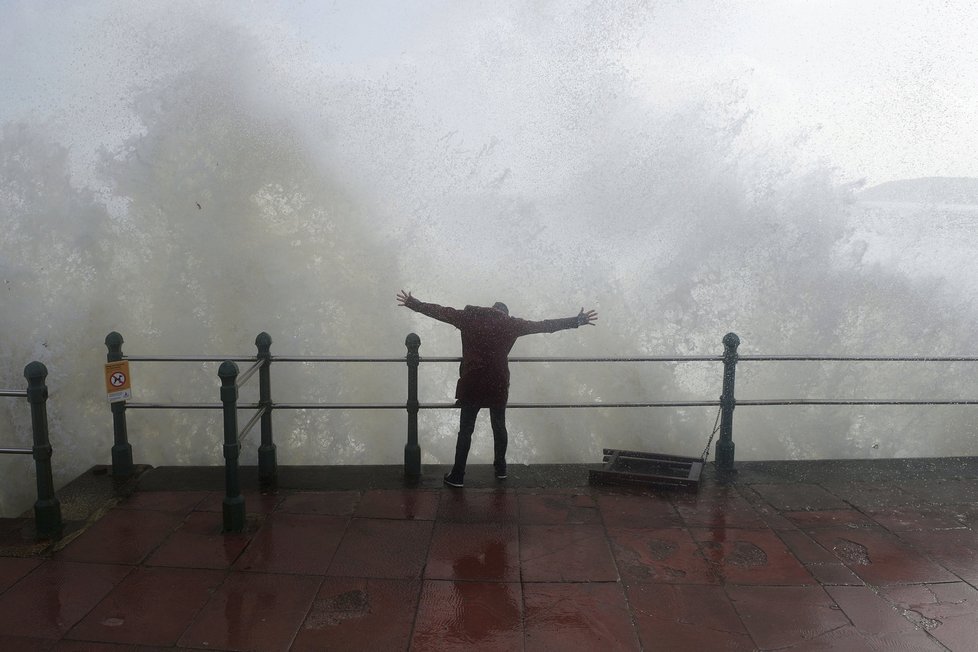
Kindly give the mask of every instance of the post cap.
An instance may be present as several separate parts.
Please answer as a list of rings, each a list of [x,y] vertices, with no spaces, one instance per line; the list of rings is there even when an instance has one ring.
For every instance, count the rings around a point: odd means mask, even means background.
[[[420,347],[421,341],[419,336],[414,333],[410,333],[406,338],[405,343],[406,347],[410,349],[416,349]]]
[[[219,368],[218,375],[222,380],[233,379],[237,377],[239,373],[238,365],[233,361],[224,361]]]
[[[124,341],[122,335],[115,331],[111,331],[106,337],[104,342],[107,347],[111,349],[113,348],[120,349]]]
[[[726,334],[723,338],[722,343],[727,347],[731,348],[735,348],[739,346],[740,342],[740,339],[735,333],[731,332]]]
[[[44,380],[48,374],[48,370],[44,364],[38,361],[32,361],[24,368],[24,377],[31,383]]]
[[[261,332],[256,338],[255,342],[256,346],[260,349],[268,349],[272,343],[272,339],[270,335],[266,332]]]

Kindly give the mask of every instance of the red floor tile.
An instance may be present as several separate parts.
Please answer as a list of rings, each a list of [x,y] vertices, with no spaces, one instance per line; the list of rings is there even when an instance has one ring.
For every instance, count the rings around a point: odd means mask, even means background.
[[[284,497],[276,508],[279,512],[306,514],[316,514],[340,516],[352,516],[360,498],[360,491],[333,491],[331,492],[298,492]]]
[[[63,640],[51,648],[51,652],[172,652],[173,648],[168,647],[150,646],[104,643],[99,643],[84,641],[73,641]]]
[[[188,515],[184,523],[150,555],[144,564],[151,566],[222,569],[229,568],[240,555],[250,541],[251,534],[222,533],[222,523],[210,512],[194,512]]]
[[[838,558],[811,538],[809,534],[799,530],[779,531],[778,535],[798,561],[804,564],[824,564],[839,563]]]
[[[727,586],[727,592],[744,625],[758,647],[762,650],[788,648],[850,624],[848,619],[821,586]]]
[[[585,524],[569,524],[565,525],[520,525],[520,563],[524,582],[589,581],[617,581],[618,574],[604,530],[600,526]]]
[[[766,528],[765,522],[749,502],[738,493],[732,491],[695,501],[685,500],[675,500],[674,504],[684,524],[689,527],[734,528]]]
[[[162,542],[182,521],[181,515],[166,512],[113,509],[56,555],[60,560],[128,564],[137,564]]]
[[[180,646],[215,649],[228,649],[253,652],[287,651],[309,609],[322,581],[320,577],[253,573],[232,573],[217,589],[179,641]]]
[[[194,509],[208,496],[208,492],[184,491],[150,491],[134,493],[124,501],[117,505],[117,509],[128,509],[162,511],[179,513],[184,514]]]
[[[328,569],[328,575],[336,577],[366,577],[411,579],[420,578],[427,554],[433,525],[432,521],[418,521],[353,518]]]
[[[811,575],[815,578],[818,583],[824,586],[862,586],[866,583],[854,573],[846,566],[840,562],[834,563],[816,563],[806,564],[806,568]]]
[[[776,531],[794,530],[798,528],[793,522],[787,519],[779,512],[774,508],[768,504],[758,495],[754,493],[754,497],[748,498],[749,503],[764,523],[766,528]]]
[[[41,637],[55,639],[59,638],[82,618],[110,592],[133,569],[126,566],[90,564],[55,561],[47,561],[0,597],[0,632],[13,636]]]
[[[943,568],[930,561],[892,534],[877,528],[840,528],[811,529],[810,535],[826,549],[831,551],[855,573],[867,583],[873,585],[881,585],[903,583],[955,581],[956,577]]]
[[[773,507],[780,511],[819,511],[849,509],[849,505],[841,499],[818,485],[799,483],[789,484],[752,484],[751,488]]]
[[[692,536],[699,544],[705,557],[713,566],[720,580],[725,583],[756,585],[793,585],[814,584],[814,579],[773,531],[767,530],[724,530],[690,529]]]
[[[446,652],[480,650],[519,650],[523,647],[522,600],[520,583],[459,582],[428,580],[423,584],[414,631],[410,648],[412,652]]]
[[[525,614],[524,637],[526,652],[537,650],[559,650],[563,652],[584,651],[641,650],[621,585],[617,583],[533,583],[524,585],[523,592]]]
[[[675,508],[666,498],[653,494],[644,495],[622,494],[600,494],[595,497],[604,523],[608,527],[647,528],[681,527],[683,524]]]
[[[55,649],[56,641],[49,639],[32,638],[9,636],[0,634],[0,650],[22,652],[48,652]]]
[[[815,640],[823,649],[846,649],[839,646],[844,643],[849,644],[851,649],[884,650],[912,649],[925,651],[943,649],[926,632],[913,624],[888,602],[869,587],[835,586],[824,588],[852,623],[851,630],[831,632]]]
[[[722,587],[699,585],[640,584],[627,587],[626,593],[641,642],[647,650],[692,651],[707,650],[721,652],[751,652],[756,649],[744,626]]]
[[[348,519],[344,517],[303,514],[276,513],[269,516],[233,567],[237,570],[247,570],[263,572],[325,574],[348,524]]]
[[[900,538],[910,543],[917,549],[959,577],[974,584],[978,579],[978,532],[971,529],[960,529],[958,530],[943,530],[900,533]]]
[[[499,581],[506,582],[520,581],[518,525],[512,524],[444,522],[435,525],[424,573],[426,579]]]
[[[357,507],[355,515],[364,518],[378,518],[420,520],[434,520],[436,516],[441,492],[431,491],[422,491],[413,489],[403,490],[373,490],[365,492]]]
[[[874,521],[884,528],[893,532],[947,529],[964,527],[962,522],[955,518],[954,514],[946,508],[921,508],[903,507],[872,511],[867,513]]]
[[[714,584],[720,583],[712,566],[708,563],[699,547],[686,529],[674,528],[651,529],[609,528],[608,534],[614,556],[623,581],[630,584],[639,582],[650,583]]]
[[[318,652],[331,649],[364,652],[388,652],[407,649],[415,619],[421,588],[420,580],[405,580],[326,577],[296,638],[292,648],[293,652]]]
[[[822,485],[832,493],[858,509],[863,510],[892,508],[900,506],[908,506],[919,503],[919,499],[910,494],[902,491],[891,483],[870,482],[866,481],[833,482]]]
[[[520,493],[518,497],[519,507],[519,519],[520,523],[551,524],[578,523],[596,523],[600,521],[600,515],[595,500],[589,495],[565,493]]]
[[[783,516],[802,529],[810,529],[822,527],[837,527],[841,526],[864,527],[872,527],[876,525],[872,520],[857,510],[849,509],[841,510],[803,511],[795,511],[783,512]]]
[[[452,490],[442,491],[437,517],[438,521],[489,522],[517,522],[518,516],[518,501],[516,492],[509,490],[495,490],[483,491],[467,489],[462,491]]]
[[[68,633],[68,638],[93,641],[165,646],[173,646],[218,585],[223,581],[225,575],[222,571],[154,568],[138,568],[129,575],[78,624]]]
[[[963,582],[944,584],[929,584],[910,586],[889,587],[881,590],[881,594],[899,609],[904,610],[907,618],[914,624],[922,628],[950,650],[957,651],[968,651],[976,649],[978,638],[978,590]]]
[[[0,593],[5,591],[43,562],[37,558],[14,558],[0,557]]]
[[[262,493],[258,491],[241,491],[245,501],[245,509],[248,514],[271,514],[288,494],[284,493]],[[208,492],[204,499],[194,508],[201,511],[219,512],[223,511],[224,492]]]

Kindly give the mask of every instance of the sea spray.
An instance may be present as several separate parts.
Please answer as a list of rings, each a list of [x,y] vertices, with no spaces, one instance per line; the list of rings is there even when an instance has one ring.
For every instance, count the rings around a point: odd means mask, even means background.
[[[100,90],[88,96],[71,87],[60,113],[4,119],[0,144],[0,251],[4,327],[0,335],[0,383],[19,388],[24,364],[36,358],[48,365],[55,472],[59,484],[109,457],[111,418],[101,382],[105,334],[120,331],[128,354],[237,355],[253,353],[256,334],[271,333],[273,355],[403,356],[406,333],[420,333],[422,357],[459,355],[458,333],[395,306],[396,290],[455,307],[505,301],[514,315],[532,319],[571,316],[582,306],[600,311],[599,327],[521,339],[513,356],[720,355],[725,332],[739,333],[742,353],[901,354],[946,355],[973,351],[975,273],[939,264],[906,266],[899,255],[926,231],[927,214],[900,229],[866,231],[856,185],[805,148],[808,125],[775,129],[749,68],[722,79],[680,79],[664,61],[650,61],[638,80],[635,57],[654,15],[635,5],[592,3],[586,20],[560,9],[455,10],[459,28],[439,40],[357,64],[333,61],[266,16],[207,3],[180,3],[143,12],[110,11],[81,24],[74,70]],[[741,408],[734,415],[738,459],[880,457],[972,454],[973,408]],[[707,440],[715,408],[510,411],[511,462],[598,461],[605,446],[697,455]],[[738,398],[973,398],[975,376],[967,365],[744,363],[738,371]],[[716,400],[720,390],[720,364],[513,363],[513,402]],[[403,412],[276,411],[275,434],[282,464],[400,463],[406,430]],[[273,400],[280,402],[398,402],[406,397],[403,365],[277,363],[272,366]],[[219,412],[130,411],[128,426],[137,464],[221,464]],[[134,401],[217,401],[216,365],[133,363]],[[421,412],[423,463],[451,461],[458,413]],[[25,459],[1,459],[3,512],[15,514],[30,505],[34,474]],[[421,401],[451,402],[456,369],[453,364],[422,362]],[[27,405],[9,398],[0,404],[4,445],[25,445],[30,439]],[[479,423],[471,459],[490,455],[488,423]],[[242,463],[256,460],[257,434],[246,439]],[[948,249],[969,231],[947,231]],[[244,388],[242,401],[254,401],[255,388]]]

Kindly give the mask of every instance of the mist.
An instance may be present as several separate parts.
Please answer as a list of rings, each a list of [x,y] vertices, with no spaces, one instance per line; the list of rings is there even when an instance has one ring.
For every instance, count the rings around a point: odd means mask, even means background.
[[[741,336],[741,354],[968,355],[978,323],[978,273],[973,258],[978,211],[973,202],[909,201],[898,193],[863,195],[864,187],[906,176],[978,176],[978,170],[903,166],[841,146],[836,133],[771,89],[776,73],[734,58],[716,69],[712,41],[702,41],[702,59],[676,57],[671,29],[683,24],[699,35],[716,16],[663,3],[455,5],[413,12],[368,3],[360,14],[288,5],[273,10],[216,3],[103,3],[70,6],[7,2],[0,61],[9,98],[0,105],[0,263],[3,327],[0,331],[0,385],[23,387],[22,367],[35,358],[47,364],[56,485],[109,460],[113,426],[101,379],[107,332],[122,332],[127,355],[249,355],[261,330],[273,336],[272,355],[401,356],[409,331],[422,336],[422,356],[459,356],[457,331],[396,306],[393,294],[402,287],[421,299],[458,307],[505,301],[514,315],[532,319],[572,316],[582,307],[599,310],[599,326],[521,339],[513,356],[719,355],[727,331]],[[868,458],[972,455],[974,408],[741,408],[734,415],[737,459]],[[698,456],[712,428],[715,408],[509,411],[510,463],[597,462],[606,446]],[[744,363],[738,369],[738,398],[974,398],[976,380],[968,365]],[[719,364],[512,364],[512,402],[715,400],[721,391]],[[403,412],[277,411],[274,430],[281,464],[398,464],[407,426]],[[403,365],[272,363],[273,399],[282,402],[399,402],[407,396]],[[129,411],[129,434],[137,464],[222,464],[219,412]],[[218,401],[217,365],[133,363],[134,401]],[[448,463],[454,450],[456,411],[421,412],[422,463]],[[33,501],[33,464],[0,458],[0,511],[17,514]],[[451,402],[457,368],[450,364],[422,363],[421,402]],[[30,446],[29,409],[9,398],[0,404],[0,435],[5,446]],[[479,421],[470,460],[489,459],[489,424]],[[66,16],[46,33],[44,51],[29,40],[63,10]],[[257,435],[246,440],[241,463],[257,460]],[[890,136],[895,122],[880,120],[880,131]]]

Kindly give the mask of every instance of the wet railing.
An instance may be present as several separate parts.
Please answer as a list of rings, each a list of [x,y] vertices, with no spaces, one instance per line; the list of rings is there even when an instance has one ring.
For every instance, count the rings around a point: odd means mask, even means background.
[[[32,432],[33,444],[32,448],[0,448],[0,454],[25,455],[32,455],[35,463],[37,498],[34,504],[35,528],[38,536],[42,538],[56,538],[61,534],[63,527],[60,502],[55,494],[52,469],[52,447],[50,441],[46,405],[48,397],[48,389],[46,385],[47,369],[43,363],[34,360],[25,367],[24,375],[28,383],[27,390],[16,390],[0,389],[0,397],[27,398],[31,409]]]
[[[420,357],[420,336],[411,332],[406,339],[406,357],[271,356],[271,336],[262,332],[256,340],[257,356],[224,358],[213,356],[123,356],[122,336],[112,332],[106,339],[109,362],[124,360],[146,362],[220,362],[221,403],[112,403],[114,422],[113,473],[120,476],[132,473],[132,451],[127,438],[125,409],[222,409],[224,417],[224,454],[226,465],[225,530],[238,531],[244,526],[245,511],[238,480],[238,461],[241,439],[260,422],[259,477],[263,488],[273,487],[276,479],[276,457],[272,434],[272,413],[276,410],[407,410],[407,441],[404,448],[404,476],[407,483],[416,483],[421,478],[421,451],[418,434],[418,412],[423,409],[452,409],[456,403],[420,403],[418,396],[418,370],[421,363],[459,363],[459,357]],[[617,363],[630,362],[671,363],[722,362],[721,393],[718,400],[675,401],[510,403],[507,407],[520,409],[657,408],[719,407],[715,463],[720,477],[734,473],[735,447],[733,439],[733,415],[735,407],[806,405],[842,406],[901,405],[978,405],[977,399],[809,399],[736,400],[735,395],[736,366],[740,362],[760,363],[779,362],[978,362],[978,356],[917,357],[895,356],[738,355],[739,337],[731,332],[722,338],[723,354],[716,356],[580,357],[512,357],[510,363]],[[269,367],[273,363],[389,363],[406,364],[408,370],[407,399],[405,403],[308,403],[272,401]],[[259,376],[259,403],[238,404],[238,389],[257,372]],[[239,432],[237,423],[237,411],[251,408],[255,413]],[[250,362],[251,366],[241,374],[236,362]],[[709,442],[703,456],[705,460],[709,450]]]

